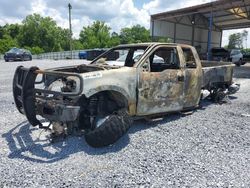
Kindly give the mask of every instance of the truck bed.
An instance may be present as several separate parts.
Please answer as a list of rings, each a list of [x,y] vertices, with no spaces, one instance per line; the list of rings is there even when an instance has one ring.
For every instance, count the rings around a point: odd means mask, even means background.
[[[202,67],[203,77],[202,88],[208,89],[209,88],[219,84],[224,84],[229,85],[232,83],[232,79],[233,71],[234,64],[226,62],[205,61],[204,61],[201,61]]]

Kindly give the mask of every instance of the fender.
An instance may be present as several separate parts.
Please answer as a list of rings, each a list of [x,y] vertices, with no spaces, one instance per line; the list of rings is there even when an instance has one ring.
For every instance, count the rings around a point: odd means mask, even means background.
[[[130,96],[127,91],[122,88],[118,86],[112,85],[103,85],[95,88],[93,88],[87,91],[87,92],[83,94],[88,98],[100,92],[105,91],[111,91],[117,92],[122,95],[126,99],[128,103],[128,108],[130,116],[131,115],[135,115],[136,113],[136,101],[132,100],[133,98],[133,96]]]

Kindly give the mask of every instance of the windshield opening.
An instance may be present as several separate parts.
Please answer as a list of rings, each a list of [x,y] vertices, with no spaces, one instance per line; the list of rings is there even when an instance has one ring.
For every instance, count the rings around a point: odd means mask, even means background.
[[[114,66],[126,66],[131,67],[140,60],[140,59],[144,53],[147,47],[148,46],[145,46],[141,47],[131,47],[125,48],[127,47],[116,48],[112,49],[106,53],[100,56],[99,58],[92,62],[92,64],[100,64]]]
[[[17,48],[13,48],[8,51],[11,53],[17,53],[21,52],[21,50]]]

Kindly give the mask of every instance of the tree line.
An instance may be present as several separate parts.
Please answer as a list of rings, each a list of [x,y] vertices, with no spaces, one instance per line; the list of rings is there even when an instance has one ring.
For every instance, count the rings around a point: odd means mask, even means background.
[[[30,50],[34,54],[38,54],[46,52],[66,51],[70,49],[70,33],[69,29],[65,29],[58,26],[56,22],[50,17],[43,17],[38,14],[33,14],[27,16],[22,22],[21,24],[7,24],[3,26],[0,26],[0,54],[2,54],[9,50],[10,48],[15,47],[24,48]],[[147,42],[151,40],[150,36],[150,32],[144,26],[137,25],[130,27],[122,28],[119,34],[115,32],[111,32],[111,28],[106,25],[104,21],[95,21],[92,25],[82,28],[78,39],[72,39],[72,45],[74,50],[97,48],[108,48],[120,44],[140,42]]]

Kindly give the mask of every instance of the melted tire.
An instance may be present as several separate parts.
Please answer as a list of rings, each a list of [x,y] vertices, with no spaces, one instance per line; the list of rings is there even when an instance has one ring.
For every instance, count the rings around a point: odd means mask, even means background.
[[[125,134],[130,127],[132,123],[131,119],[126,112],[122,111],[121,111],[117,113],[119,114],[114,115],[110,115],[99,127],[93,130],[90,130],[85,133],[85,139],[88,144],[93,147],[102,147],[110,145],[114,143]]]

